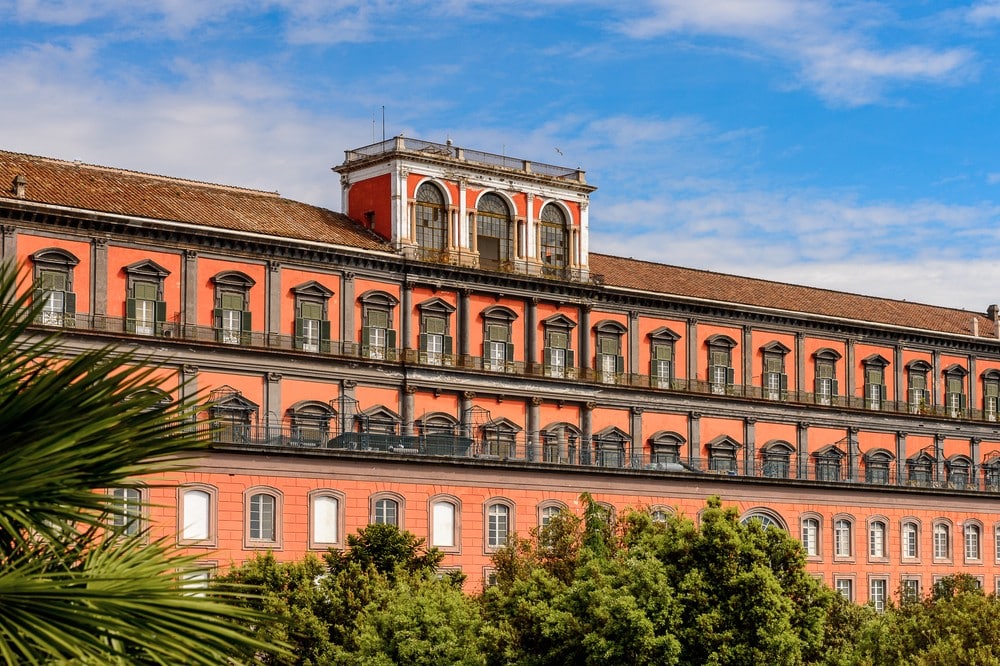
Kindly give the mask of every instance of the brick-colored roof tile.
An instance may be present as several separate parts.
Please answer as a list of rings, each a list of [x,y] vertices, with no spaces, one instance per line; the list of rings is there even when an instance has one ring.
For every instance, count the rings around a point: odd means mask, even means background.
[[[903,301],[861,295],[679,267],[632,259],[590,253],[590,271],[603,276],[606,285],[651,292],[809,314],[955,334],[972,335],[974,319],[978,320],[979,337],[996,337],[996,325],[991,319],[980,313]]]
[[[27,180],[25,201],[57,205],[100,212],[188,223],[223,229],[335,244],[373,250],[391,251],[387,243],[340,213],[283,198],[275,193],[204,183],[9,152],[0,151],[0,189],[9,197],[14,178],[22,174]]]

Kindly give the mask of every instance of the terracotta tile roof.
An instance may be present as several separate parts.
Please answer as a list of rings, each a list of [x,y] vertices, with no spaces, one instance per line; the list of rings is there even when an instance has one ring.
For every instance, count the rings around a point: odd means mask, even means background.
[[[8,152],[0,151],[0,196],[10,196],[13,179],[21,174],[27,178],[25,201],[57,205],[101,212],[189,223],[224,229],[329,243],[374,250],[391,251],[386,243],[339,213],[283,198],[274,193],[159,176],[155,175]]]
[[[955,334],[971,335],[973,331],[972,319],[978,319],[978,336],[996,339],[996,327],[992,320],[980,313],[903,301],[880,298],[692,269],[592,253],[588,256],[592,273],[603,275],[606,285],[658,293],[840,318]]]

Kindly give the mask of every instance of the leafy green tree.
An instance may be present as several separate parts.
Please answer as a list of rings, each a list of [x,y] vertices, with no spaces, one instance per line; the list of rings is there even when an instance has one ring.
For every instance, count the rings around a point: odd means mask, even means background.
[[[851,627],[833,628],[826,621],[832,612],[849,618],[844,601],[806,573],[801,546],[781,530],[740,522],[734,509],[723,509],[717,497],[710,500],[698,527],[683,517],[671,517],[665,524],[655,523],[646,512],[629,512],[616,527],[599,512],[600,507],[585,493],[583,518],[559,517],[530,539],[513,541],[495,557],[498,584],[484,592],[483,601],[492,664],[769,664],[836,663],[850,646]]]
[[[935,584],[932,594],[922,600],[910,601],[887,608],[885,613],[872,619],[865,625],[854,656],[854,663],[869,664],[873,666],[908,664],[919,666],[937,666],[1000,665],[1000,601],[996,596],[983,594],[974,578],[967,574],[956,574],[942,579]]]
[[[294,655],[273,654],[266,651],[258,655],[264,663],[313,665],[326,664],[483,664],[479,643],[481,620],[477,604],[460,589],[464,578],[457,575],[439,577],[436,570],[444,555],[434,549],[425,549],[423,540],[389,525],[370,525],[348,537],[345,551],[330,550],[322,559],[309,554],[300,562],[278,563],[271,554],[262,554],[229,572],[221,581],[258,589],[260,597],[247,603],[278,618],[274,622],[248,626],[259,640],[287,641],[295,645]]]
[[[195,558],[177,555],[167,539],[147,543],[147,534],[130,536],[112,525],[114,516],[124,525],[135,517],[105,489],[139,488],[141,482],[180,468],[188,457],[198,454],[207,443],[189,429],[192,405],[181,402],[163,408],[157,368],[146,360],[105,348],[62,355],[60,337],[29,334],[28,327],[42,304],[32,306],[27,295],[19,297],[15,268],[0,266],[0,579],[0,661],[7,663],[110,663],[221,664],[234,644],[251,651],[262,646],[242,632],[237,622],[259,621],[259,614],[227,604],[227,597],[240,596],[238,591],[221,594],[193,593],[183,575],[198,565]]]

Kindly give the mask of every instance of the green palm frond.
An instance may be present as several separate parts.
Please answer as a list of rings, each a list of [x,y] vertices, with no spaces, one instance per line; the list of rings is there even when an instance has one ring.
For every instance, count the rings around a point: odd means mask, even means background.
[[[184,577],[197,560],[176,554],[166,540],[146,544],[147,538],[118,536],[108,520],[126,510],[106,489],[146,486],[167,472],[185,467],[208,446],[204,434],[194,430],[195,404],[179,400],[163,406],[163,390],[173,388],[175,378],[140,356],[74,343],[73,353],[62,353],[66,343],[60,337],[39,335],[30,327],[38,308],[29,302],[30,289],[18,284],[14,267],[0,265],[0,661],[11,663],[220,664],[232,653],[252,654],[263,647],[245,635],[237,622],[257,622],[266,619],[230,602],[242,597],[239,591],[218,592],[192,589]]]

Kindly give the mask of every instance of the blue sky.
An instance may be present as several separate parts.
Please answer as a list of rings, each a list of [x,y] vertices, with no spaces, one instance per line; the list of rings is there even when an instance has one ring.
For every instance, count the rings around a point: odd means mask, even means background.
[[[981,311],[1000,300],[1000,0],[962,2],[853,2],[770,0],[639,0],[623,3],[552,0],[463,1],[229,0],[0,0],[0,148],[189,178],[260,188],[339,210],[339,184],[329,167],[343,160],[343,150],[380,140],[384,105],[387,135],[401,134],[583,169],[598,188],[591,203],[592,250],[680,265]]]

